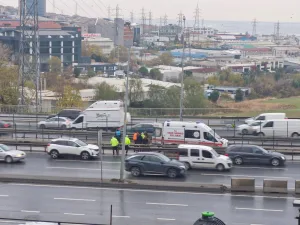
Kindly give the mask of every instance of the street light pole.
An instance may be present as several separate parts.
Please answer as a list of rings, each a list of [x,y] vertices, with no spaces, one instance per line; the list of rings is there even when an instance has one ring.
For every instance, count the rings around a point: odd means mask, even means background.
[[[185,21],[186,19],[184,15],[183,17],[183,23],[184,23],[182,35],[182,46],[183,44],[182,50],[181,67],[182,67],[181,70],[182,68],[181,77],[181,85],[180,102],[180,121],[183,121],[183,109],[184,93],[184,63],[185,47],[185,42],[184,38],[185,32]]]

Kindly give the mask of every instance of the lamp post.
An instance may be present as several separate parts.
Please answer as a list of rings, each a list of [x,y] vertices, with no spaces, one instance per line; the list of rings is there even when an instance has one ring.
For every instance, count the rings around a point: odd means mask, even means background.
[[[183,25],[182,40],[182,46],[183,44],[182,50],[181,67],[182,70],[181,75],[181,85],[180,102],[180,121],[183,121],[183,109],[184,93],[184,62],[185,46],[185,42],[184,38],[185,32],[185,21],[186,19],[184,15],[183,17],[183,21],[184,27]]]

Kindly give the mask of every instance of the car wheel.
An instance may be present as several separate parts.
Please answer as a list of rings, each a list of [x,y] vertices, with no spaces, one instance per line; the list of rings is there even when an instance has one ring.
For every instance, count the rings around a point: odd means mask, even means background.
[[[43,124],[42,124],[38,127],[41,129],[45,129],[47,127]]]
[[[247,129],[243,129],[242,132],[243,135],[247,135],[248,134],[248,130]]]
[[[5,162],[8,163],[12,163],[13,162],[13,158],[10,156],[6,156],[5,158]]]
[[[132,167],[130,171],[132,175],[132,176],[137,177],[141,175],[141,171],[139,167]]]
[[[276,166],[275,167],[280,165],[280,163],[279,159],[274,158],[274,159],[271,160],[271,161],[272,166]]]
[[[294,138],[298,138],[299,136],[299,134],[297,133],[293,133],[292,136]]]
[[[265,136],[264,133],[260,132],[261,133],[258,133],[259,138],[260,137],[264,137]]]
[[[177,170],[173,168],[172,168],[167,171],[167,175],[169,178],[173,178],[177,177]]]
[[[85,151],[81,153],[81,159],[84,160],[88,160],[90,158],[90,154],[87,152]]]
[[[62,124],[61,129],[65,130],[66,129],[66,125],[63,125]]]
[[[57,159],[59,155],[59,154],[57,150],[51,150],[50,153],[51,158],[53,159]]]
[[[237,165],[242,165],[243,163],[243,159],[241,157],[237,157],[234,159],[234,163]]]
[[[222,164],[218,164],[216,167],[217,170],[220,171],[224,171],[225,170],[225,166]]]
[[[184,162],[185,166],[187,169],[188,170],[192,169],[191,168],[191,166],[189,162]]]

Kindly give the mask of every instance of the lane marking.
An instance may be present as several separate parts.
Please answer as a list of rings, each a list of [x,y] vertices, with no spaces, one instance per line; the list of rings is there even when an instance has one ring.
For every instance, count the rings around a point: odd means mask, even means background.
[[[86,214],[82,214],[72,213],[64,213],[65,215],[69,215],[80,216],[84,216]]]
[[[130,216],[122,216],[112,215],[113,218],[130,218]]]
[[[22,186],[37,187],[56,188],[75,189],[96,190],[115,191],[134,192],[155,193],[159,193],[178,194],[197,195],[218,196],[235,197],[256,198],[262,198],[279,199],[283,199],[294,200],[295,198],[296,197],[278,196],[257,195],[243,195],[239,194],[223,193],[199,193],[191,192],[177,191],[179,192],[173,191],[156,190],[142,189],[131,189],[111,188],[91,187],[78,186],[58,185],[53,185],[33,184],[25,184],[15,183],[12,183],[8,184],[4,184],[7,186]]]
[[[28,213],[40,213],[40,211],[35,211],[25,210],[21,210],[21,212]]]
[[[55,162],[73,162],[88,163],[101,163],[101,161],[90,161],[74,160],[62,160],[58,159],[60,160],[52,160]],[[102,163],[113,164],[121,164],[121,162],[111,161],[102,161]]]
[[[199,175],[208,176],[216,176],[231,177],[246,177],[253,178],[251,177],[263,178],[267,178],[282,179],[294,179],[296,178],[288,177],[282,177],[266,176],[260,176],[252,175],[254,176],[248,175],[237,175],[231,174],[233,175],[219,174],[214,174],[206,173],[202,173]]]
[[[175,221],[177,219],[169,218],[157,218],[157,220],[171,221]]]
[[[239,208],[237,207],[234,209],[239,210],[243,210],[258,211],[262,211],[277,212],[283,212],[283,210],[268,209],[264,209],[252,208]]]
[[[97,200],[91,199],[79,199],[65,198],[53,198],[56,200],[60,200],[75,201],[85,201],[90,202],[94,202]]]
[[[162,203],[158,203],[146,202],[147,205],[157,205],[172,206],[181,206],[186,207],[189,205],[181,204],[176,204]]]
[[[286,168],[279,168],[265,167],[247,167],[239,166],[235,166],[232,168],[236,168],[249,169],[259,169],[274,170],[289,170]],[[82,161],[85,162],[87,161]]]
[[[95,171],[101,171],[101,169],[92,168],[80,168],[64,167],[46,167],[46,169],[59,169],[74,170],[80,170]],[[113,169],[102,169],[104,171],[121,171],[118,169],[119,170]]]
[[[9,195],[0,195],[0,197],[9,197]]]

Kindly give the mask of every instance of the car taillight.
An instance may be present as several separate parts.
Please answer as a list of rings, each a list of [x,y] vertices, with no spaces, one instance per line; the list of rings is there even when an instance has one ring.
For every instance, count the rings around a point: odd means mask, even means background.
[[[4,128],[7,128],[11,125],[8,124],[4,124]]]
[[[230,155],[226,153],[225,156],[229,156]]]
[[[48,143],[47,146],[48,148],[50,145],[50,143]]]

